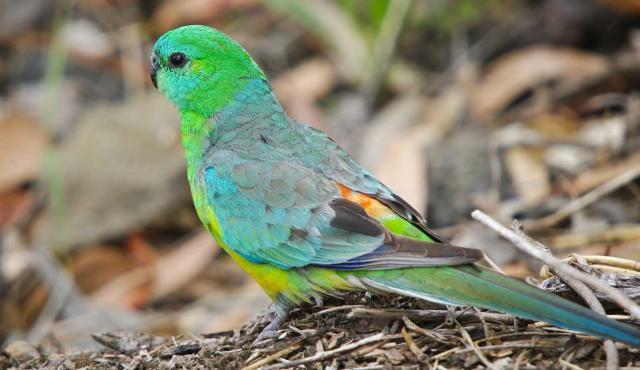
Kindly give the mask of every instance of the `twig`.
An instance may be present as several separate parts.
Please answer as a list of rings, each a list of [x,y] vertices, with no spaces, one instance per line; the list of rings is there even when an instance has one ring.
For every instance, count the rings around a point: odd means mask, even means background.
[[[584,370],[584,369],[578,366],[573,364],[568,361],[561,358],[558,360],[561,365],[563,365],[563,367],[566,367],[570,369],[577,370]]]
[[[613,225],[605,230],[597,231],[591,231],[579,233],[574,232],[553,237],[550,239],[552,244],[556,250],[561,250],[574,248],[591,244],[602,243],[621,243],[627,241],[636,240],[640,239],[640,225],[634,224],[623,224],[621,225]]]
[[[525,222],[526,228],[530,230],[554,225],[596,201],[602,197],[634,180],[640,176],[640,165],[637,165],[624,172],[578,198],[573,200],[559,210],[552,214],[538,219]]]
[[[458,321],[454,319],[454,321],[460,332],[462,336],[479,359],[485,366],[490,369],[497,370],[498,368],[484,356],[472,339],[467,331]]]
[[[361,305],[344,305],[342,306],[331,307],[321,311],[320,311],[314,314],[317,315],[322,315],[338,311],[349,310],[355,308],[362,308],[367,306]]]
[[[406,317],[413,319],[430,320],[441,320],[447,318],[451,313],[446,310],[433,310],[391,309],[382,309],[362,308],[358,307],[353,309],[347,316],[349,318],[364,318],[387,319],[391,320]],[[480,317],[485,320],[506,323],[510,323],[514,320],[512,315],[484,312],[461,312],[452,314],[454,318],[463,319],[477,319]]]
[[[505,271],[501,269],[501,267],[497,264],[485,253],[484,254],[483,252],[485,261],[489,264],[491,268],[504,275],[507,275]]]
[[[43,245],[37,244],[30,253],[30,257],[42,280],[49,282],[50,290],[45,304],[31,328],[26,336],[26,340],[32,343],[39,343],[50,331],[56,319],[59,315],[76,316],[86,312],[89,308],[69,276],[60,264]]]
[[[521,352],[520,352],[514,361],[513,365],[513,369],[515,370],[520,369],[520,364],[525,356],[527,356],[529,352],[529,350],[525,350]]]
[[[500,235],[511,242],[521,250],[535,258],[540,260],[552,267],[556,271],[561,271],[572,278],[583,282],[595,289],[607,294],[619,305],[625,309],[636,318],[640,318],[640,307],[619,290],[608,285],[598,278],[594,276],[584,273],[564,263],[557,258],[535,247],[527,240],[498,222],[483,212],[478,210],[472,211],[472,217],[498,233]]]
[[[552,332],[554,333],[545,332],[532,331],[528,332],[507,333],[479,339],[475,341],[477,344],[483,342],[490,342],[491,340],[515,337],[533,336],[534,337],[551,337],[568,336],[566,337],[574,336],[574,333],[568,333]]]
[[[492,351],[505,349],[526,348],[524,349],[543,348],[557,348],[557,344],[546,344],[524,343],[519,342],[517,343],[507,343],[496,345],[489,345],[480,347],[476,347],[475,350],[482,351]],[[453,352],[459,354],[471,352],[476,352],[471,348],[457,348],[453,351],[446,351],[449,352]],[[437,357],[442,359],[439,355],[433,357],[434,359]]]
[[[252,370],[260,368],[260,367],[269,363],[279,358],[281,358],[290,353],[296,350],[300,347],[300,343],[295,343],[297,344],[292,345],[274,353],[255,362],[241,369],[244,370]]]
[[[288,361],[285,363],[277,364],[265,367],[263,370],[272,370],[295,367],[296,366],[325,360],[353,350],[359,347],[382,340],[385,338],[382,332],[378,334],[374,335],[349,344],[344,345],[334,350],[319,352],[312,356],[292,361]]]
[[[425,355],[422,351],[417,345],[411,336],[407,331],[406,328],[402,328],[401,333],[409,349],[416,357],[419,362],[423,362],[426,356]]]
[[[442,343],[446,342],[445,336],[437,332],[438,331],[423,328],[414,323],[407,317],[403,315],[402,319],[405,325],[408,329],[421,334],[438,342]]]
[[[473,307],[473,309],[478,317],[482,324],[485,337],[491,337],[490,332],[488,328],[487,323],[483,316],[482,317],[482,313],[477,307]]]
[[[560,279],[561,279],[579,295],[588,305],[592,310],[606,317],[606,312],[600,302],[586,284],[580,280],[569,275],[564,271],[560,270],[553,266],[552,269]],[[603,341],[603,345],[606,355],[607,360],[606,365],[608,370],[616,370],[619,366],[619,354],[612,340],[608,339]],[[539,242],[531,238],[524,233],[519,222],[514,221],[514,232],[524,240],[528,242],[539,250],[544,251],[547,256],[552,256],[546,247]],[[570,266],[562,262],[560,266]]]
[[[598,270],[608,272],[612,272],[629,275],[640,275],[640,262],[628,259],[610,256],[590,255],[585,256],[573,253],[561,261],[568,263],[577,262],[579,258],[583,260],[591,267]],[[541,269],[540,276],[545,279],[552,277],[554,275],[549,272],[548,266],[545,266]]]

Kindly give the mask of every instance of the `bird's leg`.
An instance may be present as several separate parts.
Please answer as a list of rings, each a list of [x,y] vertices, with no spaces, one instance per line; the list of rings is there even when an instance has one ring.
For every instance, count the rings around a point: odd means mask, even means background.
[[[314,295],[313,298],[315,302],[316,306],[320,308],[323,307],[324,301],[323,303],[323,298],[319,295]]]
[[[274,305],[274,310],[275,316],[273,320],[265,327],[257,337],[255,342],[259,342],[266,339],[276,337],[277,333],[277,330],[280,326],[287,318],[290,312],[290,308],[282,303],[276,302]]]
[[[447,314],[444,321],[448,324],[452,323],[456,316],[455,317],[457,306],[447,305],[446,306]]]

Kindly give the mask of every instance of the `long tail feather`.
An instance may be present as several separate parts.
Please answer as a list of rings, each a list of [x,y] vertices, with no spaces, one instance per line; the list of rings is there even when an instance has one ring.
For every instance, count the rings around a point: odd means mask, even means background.
[[[519,317],[545,322],[596,336],[607,338],[637,346],[640,346],[640,329],[630,325],[618,322],[596,313],[584,307],[555,295],[543,291],[520,281],[474,265],[467,266],[414,268],[374,271],[353,271],[348,274],[359,283],[371,288],[420,298],[440,303],[456,305],[469,305],[509,313]]]

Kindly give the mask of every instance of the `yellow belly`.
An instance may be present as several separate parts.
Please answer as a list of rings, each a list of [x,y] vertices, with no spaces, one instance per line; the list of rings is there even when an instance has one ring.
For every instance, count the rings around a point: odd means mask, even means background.
[[[217,221],[212,207],[197,207],[200,211],[204,211],[208,214],[199,214],[202,221],[206,223],[207,228],[221,247],[227,252],[238,265],[258,283],[273,302],[285,300],[295,305],[311,301],[315,297],[332,291],[353,289],[350,285],[337,271],[316,267],[308,267],[300,269],[282,269],[266,263],[253,263],[237,253],[222,241],[223,231]]]
[[[262,288],[270,298],[274,302],[284,299],[296,305],[311,302],[314,296],[321,296],[329,292],[342,291],[352,289],[351,285],[336,271],[317,267],[310,267],[302,269],[281,269],[265,263],[255,263],[248,260],[235,252],[227,246],[218,238],[216,238],[221,246],[243,270],[253,278]]]

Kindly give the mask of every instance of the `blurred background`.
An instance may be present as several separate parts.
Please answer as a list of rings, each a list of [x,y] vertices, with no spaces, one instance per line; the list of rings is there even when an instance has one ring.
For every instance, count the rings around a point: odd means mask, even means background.
[[[0,0],[0,344],[23,339],[57,353],[94,346],[89,334],[106,330],[129,329],[162,335],[212,332],[241,327],[269,304],[265,296],[212,241],[195,216],[187,185],[176,110],[150,84],[147,59],[155,38],[177,26],[196,23],[216,26],[243,44],[267,73],[277,94],[290,115],[325,131],[426,216],[432,226],[458,244],[484,249],[506,272],[519,277],[537,276],[540,267],[470,219],[469,212],[478,207],[508,224],[512,218],[522,219],[528,232],[551,246],[559,257],[573,252],[640,259],[640,83],[640,2],[636,0],[393,0],[75,0]]]

